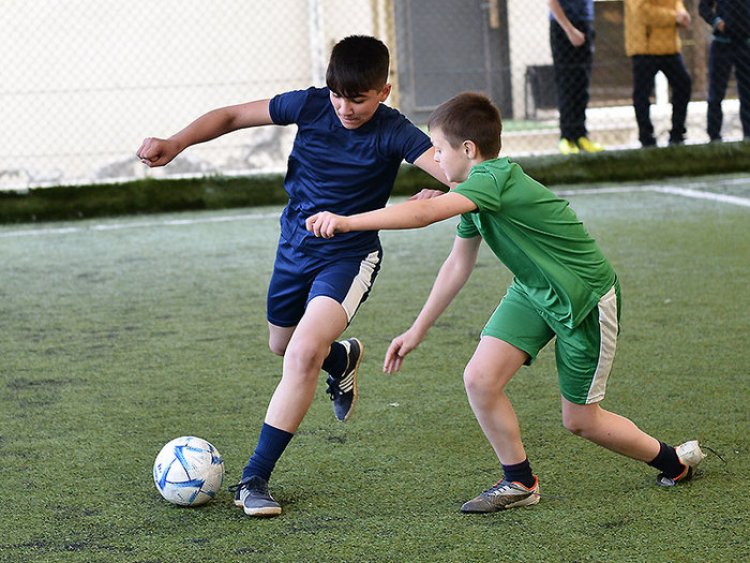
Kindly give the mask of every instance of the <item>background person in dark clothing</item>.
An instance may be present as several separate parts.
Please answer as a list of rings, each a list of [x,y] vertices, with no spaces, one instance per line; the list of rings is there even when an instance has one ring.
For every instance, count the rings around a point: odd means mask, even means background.
[[[712,141],[720,141],[723,118],[722,106],[731,72],[734,66],[740,103],[740,118],[745,140],[750,140],[750,0],[701,0],[699,6],[699,14],[713,28],[713,39],[709,50],[707,132]]]
[[[583,152],[600,152],[603,147],[589,139],[585,123],[587,106],[589,101],[589,87],[593,62],[594,40],[593,21],[594,17],[593,0],[549,0],[550,14],[550,44],[553,58],[560,124],[561,137],[559,147],[563,155]]]

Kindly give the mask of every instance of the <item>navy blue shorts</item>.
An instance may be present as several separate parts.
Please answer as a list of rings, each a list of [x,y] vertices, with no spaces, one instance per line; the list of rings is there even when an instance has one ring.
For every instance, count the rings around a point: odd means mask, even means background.
[[[273,272],[268,290],[267,303],[267,319],[271,324],[281,327],[297,326],[302,317],[308,302],[317,296],[326,296],[340,303],[347,314],[347,323],[351,321],[360,305],[366,300],[381,266],[383,250],[379,247],[368,253],[359,256],[325,257],[310,256],[294,248],[282,237],[279,242]]]

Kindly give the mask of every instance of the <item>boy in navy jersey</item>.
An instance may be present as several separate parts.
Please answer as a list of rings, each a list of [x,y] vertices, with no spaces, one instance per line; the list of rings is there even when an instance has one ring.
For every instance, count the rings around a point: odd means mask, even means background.
[[[503,476],[496,484],[462,505],[462,513],[487,513],[539,503],[539,483],[527,458],[516,415],[504,387],[523,365],[532,363],[541,349],[554,339],[564,426],[572,432],[621,455],[645,462],[661,471],[656,482],[665,487],[690,480],[704,456],[696,439],[673,447],[643,432],[630,420],[601,407],[616,348],[621,305],[619,284],[615,271],[567,202],[528,176],[506,157],[500,159],[501,121],[497,108],[483,95],[464,92],[438,107],[428,122],[437,160],[449,181],[460,182],[450,193],[427,201],[413,201],[349,217],[321,211],[306,220],[307,229],[326,240],[357,230],[416,228],[459,215],[460,219],[453,248],[440,270],[425,305],[410,328],[392,341],[385,358],[384,372],[399,371],[407,354],[416,348],[467,281],[475,264],[482,239],[515,276],[500,304],[485,325],[478,347],[464,372],[464,383],[471,407],[502,467]]]
[[[377,232],[353,232],[337,238],[335,245],[317,238],[305,230],[305,218],[325,208],[346,215],[385,207],[402,160],[413,163],[447,185],[447,180],[435,161],[429,137],[399,112],[383,104],[390,94],[388,49],[381,41],[369,36],[349,36],[338,43],[332,51],[326,76],[327,87],[287,92],[271,98],[217,109],[205,114],[168,139],[146,138],[136,154],[147,167],[165,166],[185,148],[246,127],[296,124],[298,129],[283,183],[290,199],[281,216],[281,232],[274,269],[268,290],[267,311],[270,350],[283,357],[283,375],[270,401],[258,442],[235,489],[235,502],[248,516],[277,516],[282,508],[271,496],[267,487],[272,471],[312,403],[321,367],[328,373],[327,381],[336,417],[344,422],[351,414],[357,398],[357,373],[364,345],[356,338],[336,342],[370,291],[381,265],[382,251]],[[443,193],[436,190],[425,190],[414,197],[427,198]]]

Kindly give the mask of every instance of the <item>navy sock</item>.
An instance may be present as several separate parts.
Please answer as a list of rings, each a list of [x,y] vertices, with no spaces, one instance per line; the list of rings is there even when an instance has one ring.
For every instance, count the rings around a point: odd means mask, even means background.
[[[323,362],[322,369],[328,373],[335,379],[340,379],[347,367],[348,359],[345,346],[339,342],[335,342],[331,345],[329,354]]]
[[[261,430],[257,446],[253,454],[249,459],[243,471],[242,482],[253,476],[259,476],[268,481],[276,463],[283,453],[292,438],[294,434],[276,428],[264,423]]]
[[[519,482],[529,488],[533,486],[535,481],[529,461],[527,459],[520,463],[511,465],[502,465],[505,480],[513,482]]]
[[[648,465],[660,470],[664,475],[670,478],[673,478],[681,474],[685,468],[679,460],[675,448],[660,441],[660,452]]]

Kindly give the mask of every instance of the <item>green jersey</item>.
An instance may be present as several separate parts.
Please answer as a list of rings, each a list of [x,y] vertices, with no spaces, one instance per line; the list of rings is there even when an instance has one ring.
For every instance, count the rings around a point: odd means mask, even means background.
[[[615,283],[616,277],[614,270],[567,202],[525,174],[519,165],[503,157],[481,163],[472,168],[466,181],[457,186],[454,191],[468,198],[477,206],[478,210],[462,215],[456,234],[464,239],[480,235],[496,255],[514,275],[516,283],[553,328],[560,325],[570,328],[576,327]]]

